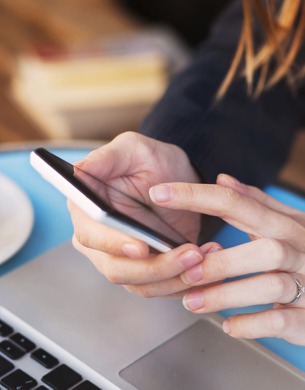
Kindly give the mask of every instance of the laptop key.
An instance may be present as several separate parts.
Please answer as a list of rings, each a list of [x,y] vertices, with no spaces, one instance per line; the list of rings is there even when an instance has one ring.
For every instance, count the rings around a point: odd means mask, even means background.
[[[4,321],[0,320],[0,336],[5,337],[6,337],[12,333],[14,332],[12,331],[14,331],[12,327],[5,323]]]
[[[14,369],[14,365],[9,361],[3,357],[1,355],[0,357],[0,377],[6,374]]]
[[[96,386],[90,382],[89,381],[85,381],[73,388],[73,390],[102,390],[102,389]]]
[[[40,348],[39,348],[31,354],[31,357],[36,361],[42,365],[44,367],[49,369],[53,368],[60,363],[59,362],[54,356],[53,356],[44,350]]]
[[[42,377],[42,381],[55,390],[66,390],[79,383],[82,379],[81,375],[80,375],[65,364],[62,364],[49,373]]]
[[[23,335],[19,333],[16,333],[11,336],[10,337],[11,340],[27,352],[29,352],[36,348],[36,345],[31,341],[27,338],[23,336]]]
[[[0,352],[1,352],[11,359],[14,360],[21,358],[24,354],[25,356],[25,351],[21,349],[11,342],[12,341],[7,340],[3,340],[0,344]]]
[[[5,386],[8,390],[29,390],[34,388],[38,384],[36,380],[35,379],[31,377],[23,371],[19,369],[16,370],[2,379],[0,383]]]

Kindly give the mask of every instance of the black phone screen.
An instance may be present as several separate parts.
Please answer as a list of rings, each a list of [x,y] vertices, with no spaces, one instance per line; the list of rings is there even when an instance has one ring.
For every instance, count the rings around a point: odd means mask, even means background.
[[[101,209],[113,218],[162,241],[166,243],[172,248],[180,245],[188,241],[182,235],[169,225],[149,206],[133,198],[119,190],[94,177],[86,172],[74,166],[43,148],[38,148],[34,152],[42,159]]]

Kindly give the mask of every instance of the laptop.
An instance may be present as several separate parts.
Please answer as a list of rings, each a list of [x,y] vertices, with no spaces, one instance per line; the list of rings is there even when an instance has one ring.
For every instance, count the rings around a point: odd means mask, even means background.
[[[181,390],[250,390],[259,389],[296,390],[305,388],[305,374],[256,342],[234,339],[224,334],[221,328],[221,318],[217,315],[195,315],[185,310],[179,300],[159,298],[145,299],[128,293],[120,286],[113,285],[97,272],[90,262],[75,250],[70,242],[66,242],[1,278],[0,287],[0,389],[72,389]],[[23,352],[20,356],[11,356],[18,345]],[[48,365],[49,359],[53,365]]]

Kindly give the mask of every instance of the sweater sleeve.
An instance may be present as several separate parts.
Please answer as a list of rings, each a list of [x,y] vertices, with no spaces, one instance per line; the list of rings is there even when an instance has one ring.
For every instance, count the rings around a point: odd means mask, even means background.
[[[144,121],[140,130],[144,134],[163,141],[176,144],[186,151],[192,164],[206,181],[214,183],[217,175],[222,172],[235,176],[243,182],[262,187],[273,180],[288,157],[290,146],[297,131],[304,121],[303,113],[305,106],[304,94],[301,90],[293,95],[284,80],[255,100],[248,96],[244,79],[236,77],[224,99],[219,103],[213,104],[215,94],[227,72],[235,52],[242,21],[241,1],[237,1],[216,22],[209,38],[204,42],[190,65],[173,79],[164,95]],[[259,41],[259,32],[255,38]]]

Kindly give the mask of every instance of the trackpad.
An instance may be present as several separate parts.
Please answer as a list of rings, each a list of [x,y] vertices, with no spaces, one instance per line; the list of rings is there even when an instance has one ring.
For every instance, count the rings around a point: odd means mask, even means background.
[[[234,339],[224,334],[222,330],[212,322],[204,320],[200,320],[121,371],[120,376],[137,388],[143,390],[154,390],[158,389],[167,390],[195,390],[202,389],[206,390],[273,389],[304,389],[304,381],[285,368],[275,360],[246,342]]]

